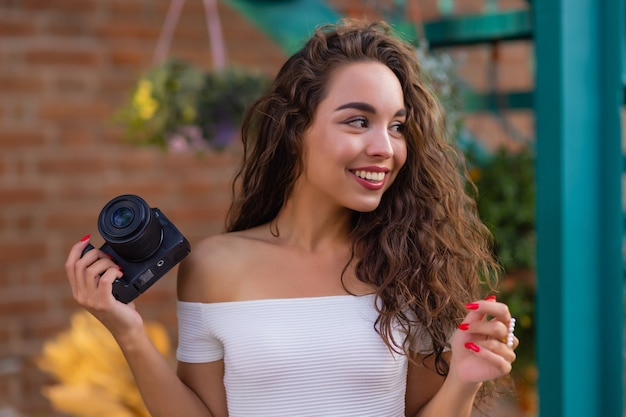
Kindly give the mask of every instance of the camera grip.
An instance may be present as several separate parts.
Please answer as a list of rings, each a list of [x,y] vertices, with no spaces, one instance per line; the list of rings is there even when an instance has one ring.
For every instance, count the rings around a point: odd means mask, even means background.
[[[95,248],[93,245],[89,244],[83,249],[83,250],[81,254],[81,258],[89,251]]]

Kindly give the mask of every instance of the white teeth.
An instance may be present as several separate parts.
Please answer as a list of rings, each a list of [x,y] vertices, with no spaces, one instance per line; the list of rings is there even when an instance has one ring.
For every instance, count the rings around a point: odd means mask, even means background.
[[[363,179],[366,179],[372,181],[381,181],[385,178],[385,173],[383,172],[373,172],[361,170],[357,170],[356,172],[355,170],[355,175]]]

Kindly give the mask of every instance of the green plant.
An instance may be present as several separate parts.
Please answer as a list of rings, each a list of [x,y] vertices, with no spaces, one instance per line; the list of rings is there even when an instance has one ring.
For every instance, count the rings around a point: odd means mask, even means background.
[[[220,149],[226,147],[235,136],[247,106],[264,92],[269,87],[269,78],[260,72],[233,67],[222,70],[203,71],[190,63],[177,59],[170,59],[150,69],[141,76],[133,90],[130,99],[115,115],[115,121],[124,128],[124,137],[130,142],[141,145],[156,145],[162,147],[201,149],[211,147]]]
[[[203,86],[199,94],[198,104],[198,122],[205,137],[212,138],[213,145],[217,147],[225,146],[232,137],[229,133],[233,129],[237,129],[241,123],[245,109],[269,87],[269,79],[260,73],[252,72],[239,68],[231,68],[226,71],[212,71],[205,74]]]
[[[478,190],[478,194],[476,199],[479,213],[481,218],[493,234],[495,241],[495,254],[507,273],[519,270],[533,269],[535,265],[535,195],[534,172],[534,157],[531,149],[526,147],[520,150],[513,151],[502,148],[497,150],[484,161],[477,162],[470,150],[468,156],[472,176]]]

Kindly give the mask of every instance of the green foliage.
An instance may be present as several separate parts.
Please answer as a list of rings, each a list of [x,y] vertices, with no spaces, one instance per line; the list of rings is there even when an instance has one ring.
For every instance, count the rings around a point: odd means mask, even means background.
[[[132,92],[129,101],[115,114],[115,121],[123,126],[126,140],[136,144],[167,147],[172,140],[181,138],[196,147],[209,146],[221,148],[228,144],[241,122],[245,109],[269,87],[269,78],[261,73],[237,68],[229,68],[223,71],[204,71],[187,62],[176,59],[170,59],[148,70],[138,81]]]
[[[478,189],[477,203],[480,217],[494,235],[496,256],[507,272],[535,268],[535,203],[534,158],[531,149],[527,148],[517,151],[510,151],[503,148],[498,150],[485,161],[471,168],[472,176]],[[467,156],[471,164],[474,159],[471,154]]]
[[[220,131],[225,128],[239,126],[242,121],[245,109],[266,91],[270,85],[269,79],[262,74],[248,71],[238,68],[233,68],[223,72],[209,72],[205,74],[203,87],[200,92],[197,107],[199,124],[205,137],[214,138],[214,143],[218,146],[223,145],[220,139]]]

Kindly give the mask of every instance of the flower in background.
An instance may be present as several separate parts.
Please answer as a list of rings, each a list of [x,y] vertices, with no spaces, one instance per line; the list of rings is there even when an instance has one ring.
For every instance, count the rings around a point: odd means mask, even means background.
[[[152,98],[152,83],[147,80],[143,79],[139,81],[138,86],[132,99],[132,105],[136,110],[142,119],[147,120],[153,116],[158,107],[158,102]]]
[[[141,145],[154,145],[174,151],[203,151],[211,148],[223,149],[230,145],[237,136],[246,108],[263,93],[270,85],[269,77],[257,71],[233,67],[219,70],[204,71],[185,61],[177,59],[169,59],[147,71],[138,81],[128,102],[117,111],[115,119],[124,129],[124,136],[129,142]]]
[[[150,417],[144,404],[129,367],[121,350],[108,330],[94,317],[86,311],[80,311],[71,318],[71,327],[45,343],[42,354],[37,362],[38,368],[56,378],[58,384],[44,388],[44,394],[51,402],[55,410],[77,417]],[[148,336],[160,352],[173,363],[172,351],[167,333],[163,327],[156,323],[146,323],[145,327]]]

